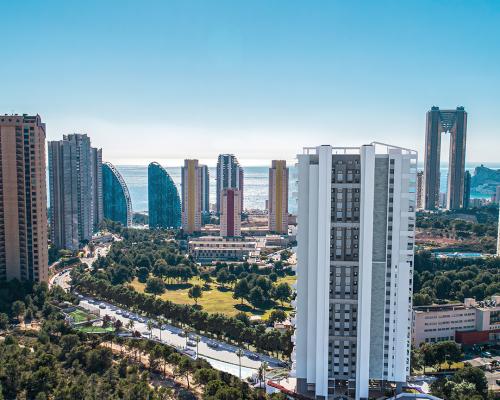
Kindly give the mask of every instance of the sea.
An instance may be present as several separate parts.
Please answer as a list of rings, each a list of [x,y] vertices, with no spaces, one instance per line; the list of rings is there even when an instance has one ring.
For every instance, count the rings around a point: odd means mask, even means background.
[[[268,197],[268,182],[269,166],[246,166],[244,170],[244,207],[247,209],[255,209],[264,210],[266,201]],[[116,165],[116,167],[122,175],[128,187],[131,197],[133,210],[136,212],[142,212],[147,211],[148,207],[147,174],[147,165]],[[289,195],[289,213],[297,213],[297,172],[295,166],[290,166]],[[215,204],[216,194],[216,167],[209,168],[210,180],[210,202]],[[180,194],[181,171],[181,167],[166,167],[166,169],[176,184]],[[448,169],[445,167],[441,169],[441,192],[446,192]],[[490,198],[491,195],[472,191],[471,198]],[[480,163],[466,164],[466,169],[473,173],[475,167],[480,165]],[[500,169],[500,164],[485,163],[484,165],[490,168]],[[423,167],[419,165],[419,170]]]

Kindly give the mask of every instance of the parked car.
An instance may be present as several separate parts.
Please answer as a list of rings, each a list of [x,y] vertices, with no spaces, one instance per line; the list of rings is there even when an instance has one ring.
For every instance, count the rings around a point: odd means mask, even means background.
[[[187,342],[187,346],[192,347],[196,347],[196,342],[192,341],[193,340],[188,340]]]
[[[213,349],[216,349],[220,347],[218,343],[210,341],[210,342],[207,343],[207,346]]]

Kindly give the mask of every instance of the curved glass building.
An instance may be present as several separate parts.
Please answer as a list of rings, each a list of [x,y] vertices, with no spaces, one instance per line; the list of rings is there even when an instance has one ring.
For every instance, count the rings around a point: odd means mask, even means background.
[[[130,226],[132,223],[132,205],[130,195],[126,184],[122,176],[114,166],[108,162],[104,162],[102,166],[103,198],[103,206],[104,218],[119,222],[125,226]]]
[[[181,221],[181,206],[179,194],[174,182],[166,170],[156,162],[151,162],[148,167],[148,194],[149,228],[176,228],[180,227]]]

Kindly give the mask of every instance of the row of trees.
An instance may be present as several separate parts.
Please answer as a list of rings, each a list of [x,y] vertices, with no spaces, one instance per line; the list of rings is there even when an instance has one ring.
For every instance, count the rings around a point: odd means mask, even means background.
[[[287,397],[282,394],[275,394],[268,396],[261,390],[254,390],[250,388],[248,384],[244,382],[232,375],[215,369],[205,360],[201,358],[194,360],[186,356],[180,354],[174,349],[165,345],[143,340],[125,340],[123,344],[133,354],[136,359],[138,355],[147,355],[150,369],[153,371],[165,373],[167,365],[173,366],[173,372],[174,376],[180,376],[184,378],[189,388],[194,384],[203,388],[203,398],[207,400],[229,400],[233,399],[264,400],[270,399],[275,400],[283,400]],[[259,371],[259,378],[263,381],[265,374],[265,368]],[[183,395],[178,398],[188,398],[188,395]]]
[[[292,350],[290,338],[290,333],[283,334],[274,329],[266,329],[265,324],[250,321],[247,316],[243,313],[235,317],[231,317],[218,313],[209,314],[192,306],[177,304],[144,294],[122,285],[114,286],[107,281],[90,276],[74,270],[73,275],[73,282],[79,290],[113,302],[128,308],[135,308],[150,315],[163,317],[172,324],[183,326],[190,326],[198,331],[213,335],[219,338],[225,338],[240,344],[253,345],[258,349],[276,353],[280,353],[289,356]]]
[[[493,295],[500,293],[500,276],[498,272],[500,265],[500,258],[470,260],[458,259],[438,259],[434,257],[428,251],[420,251],[415,256],[414,287],[414,305],[428,305],[434,302],[451,301],[461,301],[465,298],[472,297],[478,300],[482,300]]]

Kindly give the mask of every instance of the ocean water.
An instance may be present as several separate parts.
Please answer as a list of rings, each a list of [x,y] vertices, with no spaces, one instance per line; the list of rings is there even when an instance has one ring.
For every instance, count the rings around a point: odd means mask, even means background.
[[[244,207],[247,209],[265,209],[265,203],[268,197],[268,167],[244,167]],[[132,206],[134,211],[147,211],[148,207],[147,176],[147,166],[116,165],[116,167],[122,175],[128,187],[132,201]],[[289,212],[295,213],[297,208],[296,199],[293,195],[297,190],[295,167],[291,166],[290,171],[289,194]],[[210,182],[210,203],[215,203],[216,199],[216,168],[209,168]],[[166,169],[174,181],[178,188],[180,195],[181,173],[181,167],[166,167]]]
[[[244,179],[244,207],[247,209],[265,209],[265,203],[268,197],[268,167],[264,166],[262,167],[255,166],[251,167],[244,167],[245,176]],[[148,207],[147,178],[147,166],[116,165],[116,167],[122,175],[128,187],[132,200],[133,211],[147,211]],[[289,199],[289,212],[296,213],[297,209],[297,201],[296,197],[297,189],[297,175],[295,166],[290,166]],[[216,168],[209,168],[210,180],[210,203],[215,203],[216,199]],[[176,184],[180,194],[181,172],[181,167],[166,167],[166,169]],[[446,192],[448,168],[441,168],[441,192]],[[491,195],[473,192],[470,197],[477,198],[490,198]],[[467,170],[473,173],[475,167],[480,164],[475,163],[466,165]],[[498,169],[500,164],[484,164],[488,167]],[[421,164],[418,169],[422,169]]]

